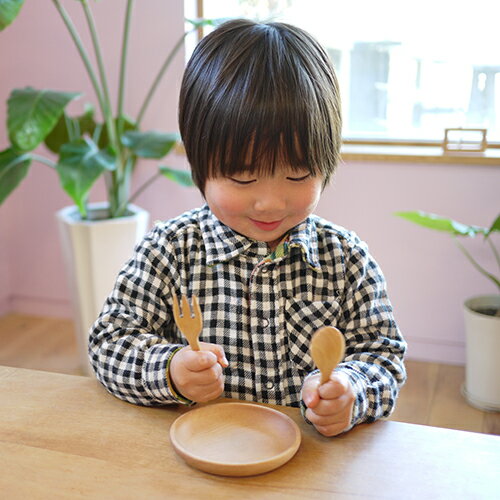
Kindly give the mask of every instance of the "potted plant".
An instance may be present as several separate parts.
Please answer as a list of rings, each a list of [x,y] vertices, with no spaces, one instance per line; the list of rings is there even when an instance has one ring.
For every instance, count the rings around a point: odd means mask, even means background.
[[[407,212],[397,212],[396,215],[419,225],[435,230],[447,232],[454,237],[456,243],[467,259],[477,270],[497,287],[499,294],[483,295],[467,299],[464,304],[465,329],[466,337],[466,379],[462,391],[465,398],[470,404],[483,410],[500,411],[500,365],[497,360],[500,352],[500,277],[485,269],[458,240],[459,237],[475,237],[482,235],[484,243],[490,246],[496,262],[500,268],[500,254],[492,240],[493,233],[500,231],[500,214],[494,221],[489,228],[471,225],[466,225],[448,218],[420,211],[411,211]]]
[[[90,56],[70,16],[60,0],[52,0],[53,5],[59,14],[75,45],[92,85],[97,102],[98,114],[91,105],[79,116],[69,116],[66,111],[67,105],[81,95],[76,92],[65,92],[27,87],[13,90],[7,102],[7,127],[10,144],[8,148],[0,152],[0,204],[9,196],[26,176],[33,162],[43,163],[54,170],[64,191],[69,195],[75,204],[58,212],[57,216],[73,299],[78,343],[84,370],[88,371],[87,345],[88,329],[97,316],[120,268],[129,256],[135,243],[147,230],[149,214],[132,203],[139,194],[158,178],[163,176],[184,186],[193,186],[189,172],[160,165],[153,176],[131,194],[131,178],[138,161],[142,158],[161,160],[170,153],[178,142],[178,134],[141,130],[141,122],[155,92],[173,58],[182,46],[187,34],[205,24],[214,24],[209,20],[190,21],[192,29],[184,34],[170,50],[152,83],[137,116],[133,119],[126,115],[124,99],[128,42],[133,0],[124,1],[124,19],[117,106],[112,110],[102,53],[92,12],[87,0],[79,0],[91,35],[97,68],[92,64]],[[25,0],[0,0],[0,31],[13,22]],[[107,202],[88,204],[89,193],[96,180],[102,177],[106,180]],[[43,143],[51,153],[47,157],[34,152]]]

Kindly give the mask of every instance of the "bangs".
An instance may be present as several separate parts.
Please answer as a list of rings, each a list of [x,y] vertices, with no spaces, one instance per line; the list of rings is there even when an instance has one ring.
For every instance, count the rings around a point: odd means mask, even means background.
[[[337,81],[328,57],[314,39],[297,28],[278,23],[258,24],[247,21],[227,23],[201,41],[187,66],[181,90],[179,121],[187,156],[192,168],[193,180],[203,193],[206,179],[249,171],[264,175],[271,175],[282,166],[323,176],[326,184],[334,170],[339,157],[341,120]],[[227,38],[231,39],[231,43],[220,43]]]
[[[303,132],[308,130],[295,121],[283,117],[279,124],[273,124],[265,117],[258,117],[252,114],[254,119],[243,124],[226,122],[227,126],[226,130],[217,129],[210,143],[212,147],[208,154],[210,159],[206,167],[209,179],[220,176],[225,177],[244,172],[253,172],[260,176],[273,175],[278,168],[285,166],[294,170],[306,170],[314,176],[321,173],[318,163],[312,156],[309,145],[309,135]],[[285,124],[292,124],[297,125],[293,129]],[[231,133],[231,130],[239,133]]]

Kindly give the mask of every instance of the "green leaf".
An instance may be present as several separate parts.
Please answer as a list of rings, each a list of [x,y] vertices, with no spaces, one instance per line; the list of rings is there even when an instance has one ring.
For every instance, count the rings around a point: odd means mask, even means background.
[[[101,134],[99,138],[98,144],[101,149],[107,148],[110,144],[107,128],[104,123],[102,126],[102,130]],[[123,132],[126,133],[126,132],[136,130],[136,125],[134,121],[129,117],[123,115]],[[115,127],[117,123],[117,117],[114,121]]]
[[[86,199],[91,188],[94,183],[105,170],[114,170],[116,167],[116,158],[107,151],[100,150],[94,142],[87,138],[83,138],[73,142],[62,145],[60,151],[60,157],[56,168],[63,188],[76,204],[82,216],[86,217],[86,209],[85,205]]]
[[[493,232],[495,232],[500,231],[500,216],[499,214],[488,230],[486,234],[486,238],[487,237]]]
[[[479,233],[486,234],[487,229],[482,227],[476,226],[465,225],[451,219],[442,217],[441,216],[421,211],[410,211],[406,212],[397,212],[396,215],[412,222],[431,229],[450,233],[454,235],[475,237],[474,236]]]
[[[153,131],[145,132],[131,131],[123,134],[122,140],[122,144],[133,152],[136,156],[146,158],[160,159],[170,152],[170,151],[179,140],[178,134],[173,134],[161,133]]]
[[[60,92],[48,90],[38,90],[28,87],[23,89],[15,89],[11,94],[8,101],[8,115],[7,124],[9,132],[9,137],[13,146],[20,151],[30,151],[34,149],[41,143],[54,127],[61,116],[67,104],[81,94],[76,93]]]
[[[31,162],[31,158],[29,154],[24,153],[20,154],[10,148],[0,152],[0,205],[7,197],[20,183],[27,175]]]
[[[9,25],[17,16],[25,0],[0,0],[0,31]]]
[[[174,169],[169,167],[163,166],[159,167],[161,173],[166,177],[171,180],[185,187],[190,187],[194,186],[194,184],[190,172],[183,170]]]
[[[68,117],[64,112],[55,126],[45,139],[45,144],[49,150],[58,154],[62,145],[71,141],[69,127],[78,135],[74,139],[83,137],[85,135],[92,136],[96,127],[96,124],[94,120],[94,107],[89,107],[83,114],[77,117],[73,118]]]

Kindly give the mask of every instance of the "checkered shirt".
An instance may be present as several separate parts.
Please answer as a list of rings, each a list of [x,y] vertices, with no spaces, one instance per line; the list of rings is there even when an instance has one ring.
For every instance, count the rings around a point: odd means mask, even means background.
[[[203,330],[199,340],[221,345],[230,364],[225,370],[224,397],[299,407],[304,378],[316,372],[309,350],[312,333],[324,325],[334,325],[345,335],[346,357],[336,370],[347,374],[356,394],[351,425],[390,415],[406,375],[402,360],[406,347],[394,320],[382,272],[368,252],[367,247],[355,234],[313,215],[289,232],[287,250],[273,260],[268,259],[269,251],[266,243],[252,240],[235,232],[218,220],[206,205],[164,223],[158,223],[136,248],[133,256],[120,271],[114,288],[90,332],[89,355],[98,378],[110,393],[132,403],[149,406],[189,402],[174,392],[167,375],[171,356],[187,343],[174,323],[172,312],[172,294],[197,295],[203,312]]]

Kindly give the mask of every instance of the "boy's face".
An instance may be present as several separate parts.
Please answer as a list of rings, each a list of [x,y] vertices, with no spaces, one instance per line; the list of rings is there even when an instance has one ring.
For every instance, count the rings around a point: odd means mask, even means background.
[[[237,232],[249,238],[267,243],[273,251],[286,233],[309,216],[315,210],[322,190],[323,176],[311,176],[307,170],[299,171],[284,167],[276,170],[274,176],[267,175],[263,176],[249,173],[240,173],[230,177],[209,178],[206,182],[204,194],[209,207],[219,220]]]

